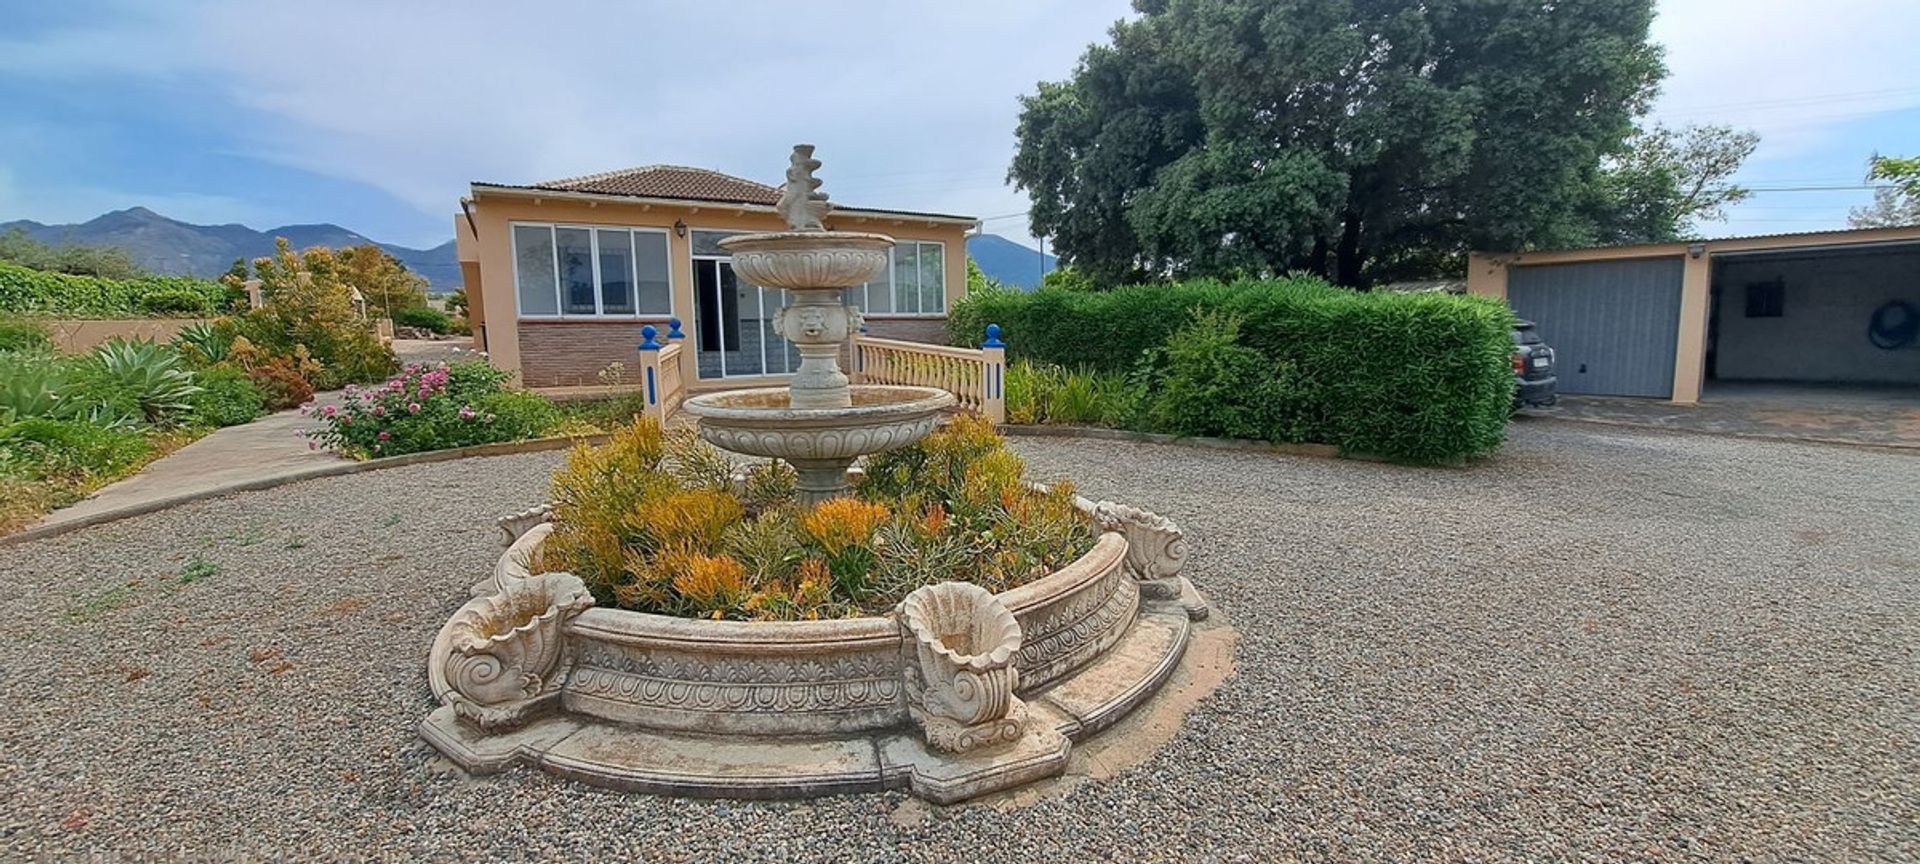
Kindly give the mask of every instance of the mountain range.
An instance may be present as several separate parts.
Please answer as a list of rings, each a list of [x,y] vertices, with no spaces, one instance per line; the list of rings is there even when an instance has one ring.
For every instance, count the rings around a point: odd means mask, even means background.
[[[1057,258],[998,235],[982,234],[968,238],[967,251],[984,274],[1007,285],[1029,291],[1038,287],[1045,272],[1051,272],[1057,265]]]
[[[225,273],[236,259],[250,260],[273,253],[276,238],[285,237],[296,249],[316,246],[339,247],[375,243],[428,280],[435,292],[450,292],[463,284],[453,240],[426,250],[376,241],[332,223],[286,225],[260,231],[239,224],[197,225],[172,219],[141,206],[110,212],[83,223],[50,225],[23,219],[0,224],[0,234],[17,227],[34,239],[50,245],[110,246],[124,249],[137,265],[157,273],[191,275],[212,278]],[[986,275],[1028,291],[1038,286],[1043,270],[1054,269],[1056,258],[997,235],[985,234],[969,238],[968,251]]]
[[[261,232],[240,224],[197,225],[172,219],[141,206],[107,213],[81,224],[48,225],[28,220],[0,223],[0,233],[19,226],[33,239],[52,245],[110,246],[124,249],[137,265],[154,272],[212,278],[225,273],[236,259],[250,260],[273,253],[277,237],[284,237],[297,249],[319,246],[338,247],[375,243],[428,280],[435,291],[451,291],[463,284],[453,240],[426,250],[378,242],[343,227],[328,223],[278,226]]]

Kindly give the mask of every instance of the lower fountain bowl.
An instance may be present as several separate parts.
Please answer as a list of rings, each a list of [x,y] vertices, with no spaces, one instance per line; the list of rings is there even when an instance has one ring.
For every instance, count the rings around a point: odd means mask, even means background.
[[[850,386],[851,408],[791,408],[788,388],[761,388],[697,395],[684,402],[683,411],[700,418],[699,435],[711,444],[733,452],[798,462],[851,460],[859,456],[904,447],[921,440],[936,427],[941,412],[957,404],[953,394],[936,388],[869,385]]]

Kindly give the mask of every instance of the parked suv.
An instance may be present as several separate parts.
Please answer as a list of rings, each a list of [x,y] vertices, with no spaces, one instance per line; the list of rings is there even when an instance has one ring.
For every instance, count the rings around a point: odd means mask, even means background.
[[[1515,410],[1524,406],[1549,406],[1557,401],[1554,367],[1555,352],[1543,342],[1531,321],[1520,320],[1516,322],[1511,334],[1514,345],[1512,360],[1514,374],[1518,385],[1514,399]]]

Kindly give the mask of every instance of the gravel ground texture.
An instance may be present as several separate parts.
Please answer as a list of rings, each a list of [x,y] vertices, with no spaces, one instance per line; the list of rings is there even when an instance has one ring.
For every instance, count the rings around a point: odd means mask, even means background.
[[[1061,785],[1056,794],[936,809],[894,793],[768,804],[611,794],[526,771],[473,779],[453,770],[414,734],[431,705],[422,665],[430,638],[496,556],[492,519],[538,501],[559,454],[532,454],[364,473],[211,500],[0,551],[0,632],[13,653],[0,668],[8,710],[0,731],[0,860],[105,852],[124,858],[227,857],[769,861],[1772,860],[1920,860],[1920,458],[1898,453],[1643,432],[1545,421],[1518,423],[1503,454],[1465,469],[1435,469],[1142,444],[1036,439],[1015,442],[1039,477],[1073,476],[1086,494],[1139,504],[1180,520],[1194,539],[1189,574],[1239,632],[1234,672],[1156,755],[1115,777]]]

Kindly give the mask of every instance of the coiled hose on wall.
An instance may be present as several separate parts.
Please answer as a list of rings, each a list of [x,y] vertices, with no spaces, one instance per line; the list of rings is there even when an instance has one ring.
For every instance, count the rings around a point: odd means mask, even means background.
[[[1901,300],[1892,300],[1877,309],[1870,318],[1868,334],[1870,340],[1875,346],[1884,350],[1899,350],[1913,345],[1920,336],[1920,311],[1911,303]]]

